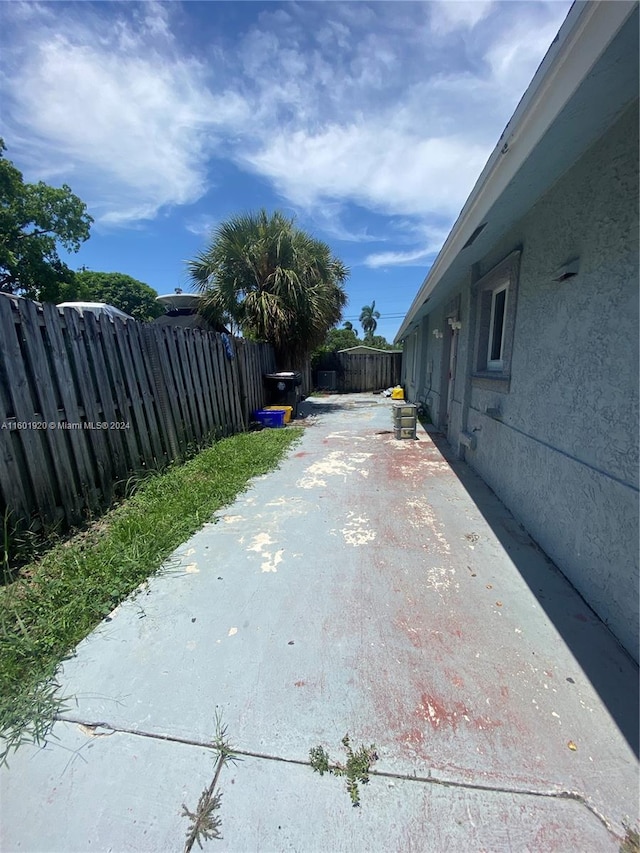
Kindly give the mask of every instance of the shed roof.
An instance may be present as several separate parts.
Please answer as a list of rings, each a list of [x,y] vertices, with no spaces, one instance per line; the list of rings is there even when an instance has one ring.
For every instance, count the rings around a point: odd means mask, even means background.
[[[339,353],[349,354],[370,353],[398,353],[402,352],[402,349],[383,349],[366,345],[356,345],[356,346],[338,350]]]

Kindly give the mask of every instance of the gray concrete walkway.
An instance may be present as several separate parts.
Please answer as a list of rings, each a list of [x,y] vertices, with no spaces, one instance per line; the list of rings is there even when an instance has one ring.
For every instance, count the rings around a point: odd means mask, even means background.
[[[619,851],[624,822],[637,823],[637,668],[587,606],[535,546],[502,505],[465,464],[450,461],[443,441],[420,430],[417,442],[393,440],[389,400],[365,395],[309,400],[306,433],[278,471],[265,476],[178,551],[172,564],[82,643],[62,671],[63,692],[75,698],[45,748],[23,747],[1,773],[2,851],[181,851],[188,823],[181,815],[183,802],[192,810],[213,777],[216,754],[210,747],[218,709],[242,760],[223,769],[219,781],[223,840],[205,842],[206,851],[234,851]],[[370,784],[361,787],[362,807],[352,808],[342,779],[314,774],[307,763],[310,748],[322,743],[333,759],[345,759],[340,740],[348,732],[354,746],[375,743],[379,757]]]

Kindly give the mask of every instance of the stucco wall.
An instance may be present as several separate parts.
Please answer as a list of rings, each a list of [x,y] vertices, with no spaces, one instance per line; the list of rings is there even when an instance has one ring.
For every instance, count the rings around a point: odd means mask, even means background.
[[[522,248],[510,391],[502,394],[471,386],[466,429],[475,431],[477,448],[466,453],[467,461],[482,475],[637,659],[638,653],[638,116],[637,103],[552,189],[482,262],[480,274],[487,272],[519,244]],[[580,275],[563,283],[552,282],[551,273],[575,255],[580,258]],[[499,420],[485,415],[486,407],[500,408]]]

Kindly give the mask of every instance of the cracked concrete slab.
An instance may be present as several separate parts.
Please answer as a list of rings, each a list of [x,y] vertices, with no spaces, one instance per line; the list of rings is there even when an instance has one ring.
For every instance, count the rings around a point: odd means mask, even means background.
[[[62,669],[63,692],[76,697],[71,714],[86,727],[99,721],[118,729],[208,743],[216,707],[221,710],[235,746],[248,753],[306,762],[309,748],[320,743],[335,753],[346,731],[355,743],[376,743],[379,772],[433,778],[466,788],[443,788],[434,793],[406,793],[399,804],[376,778],[366,792],[384,790],[367,820],[368,842],[378,849],[466,849],[447,838],[472,839],[469,849],[616,850],[625,820],[637,820],[637,666],[490,491],[464,464],[452,459],[441,439],[420,429],[418,441],[395,441],[391,432],[390,400],[356,395],[305,403],[316,418],[279,470],[263,478],[178,550],[167,572],[156,577],[85,640]],[[315,778],[307,789],[308,768],[256,759],[255,774],[239,776],[225,800],[226,820],[239,820],[226,850],[359,850],[351,835],[333,835],[335,805],[313,805],[320,789],[340,789],[340,780]],[[268,835],[274,798],[264,799],[270,781],[295,804],[293,779],[299,774],[306,821],[314,832]],[[43,753],[20,752],[0,775],[4,795],[28,771],[36,792],[47,788]],[[140,776],[141,793],[157,784],[176,785],[172,769],[153,756],[149,775]],[[388,834],[399,809],[404,813],[401,836]],[[100,738],[100,754],[107,755],[120,736]],[[123,759],[114,751],[110,773],[119,775]],[[31,833],[46,833],[49,824],[36,820]],[[458,829],[448,820],[447,797],[451,813],[461,815]],[[11,817],[7,831],[14,840],[20,831]],[[178,849],[180,832],[169,846],[154,849]],[[424,846],[425,831],[435,846]]]
[[[433,780],[404,779],[372,775],[369,784],[360,786],[361,806],[353,809],[342,778],[316,775],[310,767],[256,756],[240,756],[237,762],[225,765],[218,780],[222,839],[210,843],[211,849],[222,851],[343,851],[368,853],[371,849],[411,851],[472,849],[532,851],[549,850],[579,850],[583,853],[604,853],[618,848],[611,835],[600,821],[574,801],[474,788],[442,786]],[[3,792],[3,813],[13,818],[2,823],[2,850],[34,853],[102,851],[160,851],[181,849],[189,823],[183,815],[183,804],[193,812],[201,793],[211,782],[218,753],[210,748],[106,730],[97,734],[77,724],[58,722],[54,736],[44,748],[26,747],[21,754],[21,772]],[[38,820],[34,820],[33,801],[38,796]]]

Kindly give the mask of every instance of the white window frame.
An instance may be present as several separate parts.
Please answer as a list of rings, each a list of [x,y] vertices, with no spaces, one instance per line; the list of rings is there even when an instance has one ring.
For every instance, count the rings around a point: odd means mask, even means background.
[[[505,333],[509,292],[508,282],[492,290],[491,300],[490,319],[487,353],[487,369],[490,371],[503,371],[504,363],[503,357],[504,353]],[[493,341],[496,313],[496,298],[501,292],[505,293],[502,316],[502,328],[500,344],[500,358],[496,359],[491,359],[493,345]]]
[[[472,289],[473,321],[474,328],[473,363],[471,382],[473,386],[509,394],[515,333],[516,311],[518,300],[518,284],[522,249],[518,248],[474,282]],[[492,359],[492,349],[491,345],[496,324],[496,304],[497,298],[501,291],[505,291],[504,310],[499,359]]]

